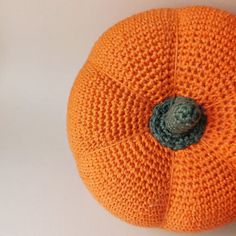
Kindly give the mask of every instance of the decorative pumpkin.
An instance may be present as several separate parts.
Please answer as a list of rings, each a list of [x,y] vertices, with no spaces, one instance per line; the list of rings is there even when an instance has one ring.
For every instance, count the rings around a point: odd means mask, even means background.
[[[236,49],[236,17],[229,13],[209,7],[188,7],[176,9],[157,9],[137,14],[120,22],[103,34],[97,42],[75,81],[69,98],[67,123],[69,142],[81,176],[85,184],[97,200],[113,214],[129,223],[141,226],[159,227],[176,231],[198,231],[210,229],[232,221],[236,219]]]

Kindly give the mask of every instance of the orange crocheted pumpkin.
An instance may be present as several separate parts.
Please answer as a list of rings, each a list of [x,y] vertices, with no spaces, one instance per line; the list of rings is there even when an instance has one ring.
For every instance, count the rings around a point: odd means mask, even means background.
[[[209,229],[236,220],[236,98],[236,17],[223,11],[206,7],[188,7],[179,9],[157,9],[135,15],[120,22],[104,33],[97,42],[75,81],[69,99],[67,121],[69,142],[77,163],[80,174],[85,184],[98,201],[113,214],[130,223],[142,226],[160,227],[176,231],[197,231]]]

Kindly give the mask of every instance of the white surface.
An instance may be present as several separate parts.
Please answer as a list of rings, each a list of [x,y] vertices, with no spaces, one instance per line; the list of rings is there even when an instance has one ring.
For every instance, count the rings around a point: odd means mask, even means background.
[[[97,204],[82,183],[77,173],[75,165],[66,140],[65,118],[68,95],[76,74],[84,62],[94,42],[101,33],[113,24],[125,17],[147,9],[159,7],[168,7],[205,4],[223,8],[232,12],[236,13],[236,0],[193,1],[161,0],[40,0],[0,0],[0,116],[0,236],[111,236],[150,236],[154,235],[169,236],[183,235],[156,229],[148,229],[135,227],[118,220]],[[217,236],[236,236],[236,222],[216,231],[203,233],[198,235]]]

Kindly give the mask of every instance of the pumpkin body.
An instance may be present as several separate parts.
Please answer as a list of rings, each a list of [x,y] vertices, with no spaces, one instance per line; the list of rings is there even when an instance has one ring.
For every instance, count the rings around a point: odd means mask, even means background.
[[[129,223],[141,226],[159,227],[177,231],[199,231],[213,228],[232,221],[236,219],[236,168],[235,161],[236,147],[235,143],[236,135],[236,17],[223,11],[206,7],[189,7],[177,9],[157,9],[141,13],[128,18],[115,25],[100,37],[75,81],[69,98],[67,118],[68,138],[82,179],[95,198],[113,214]],[[205,130],[199,141],[180,150],[173,150],[161,144],[150,131],[149,123],[154,107],[169,97],[180,96],[192,98],[203,107],[207,118]]]

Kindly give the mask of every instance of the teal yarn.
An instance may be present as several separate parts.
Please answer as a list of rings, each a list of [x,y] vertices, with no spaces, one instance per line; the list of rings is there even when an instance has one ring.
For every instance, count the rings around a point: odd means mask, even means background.
[[[186,133],[187,132],[191,129],[197,124],[201,117],[201,110],[199,106],[197,106],[195,102],[189,99],[183,98],[184,97],[179,97],[174,100],[174,101],[173,105],[171,105],[168,111],[165,115],[165,121],[166,127],[171,133],[178,134]]]
[[[152,134],[161,144],[173,150],[178,150],[186,148],[188,146],[198,142],[201,138],[205,130],[207,122],[207,117],[204,113],[203,107],[199,105],[191,98],[180,96],[172,97],[166,99],[161,103],[156,105],[153,110],[152,115],[149,121],[149,127]]]

